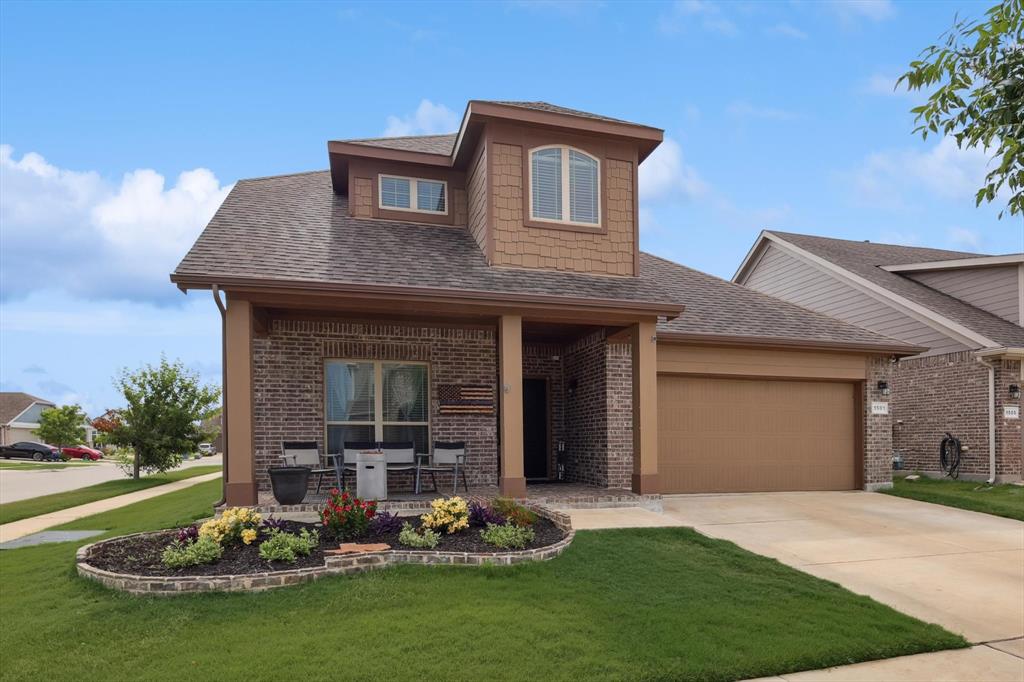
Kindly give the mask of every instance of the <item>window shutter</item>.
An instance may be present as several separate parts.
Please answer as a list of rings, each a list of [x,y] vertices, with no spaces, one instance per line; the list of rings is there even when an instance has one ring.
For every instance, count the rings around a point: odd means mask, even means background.
[[[558,148],[549,148],[533,152],[531,162],[532,216],[536,218],[555,220],[562,220],[562,190],[561,183],[562,161],[562,150]]]

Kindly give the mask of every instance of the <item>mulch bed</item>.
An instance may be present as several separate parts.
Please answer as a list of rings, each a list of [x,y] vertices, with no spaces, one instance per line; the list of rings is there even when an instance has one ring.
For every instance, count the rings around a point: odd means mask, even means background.
[[[121,540],[113,540],[92,549],[88,563],[96,568],[117,573],[150,576],[179,576],[240,575],[320,566],[324,564],[325,550],[336,549],[341,541],[327,537],[321,525],[287,521],[286,531],[296,533],[303,528],[317,529],[320,534],[320,545],[305,557],[300,556],[295,563],[265,561],[259,555],[259,540],[250,545],[225,546],[222,558],[214,563],[174,569],[164,566],[161,560],[162,550],[176,538],[176,530],[137,536]],[[442,535],[438,545],[432,551],[495,553],[502,551],[484,542],[480,536],[480,528],[472,527],[451,535]],[[546,518],[540,516],[534,525],[535,539],[525,549],[539,548],[554,544],[565,537],[565,533]],[[354,541],[361,543],[385,543],[396,549],[417,551],[400,544],[396,533],[367,536]],[[418,527],[420,520],[416,517],[403,518]]]

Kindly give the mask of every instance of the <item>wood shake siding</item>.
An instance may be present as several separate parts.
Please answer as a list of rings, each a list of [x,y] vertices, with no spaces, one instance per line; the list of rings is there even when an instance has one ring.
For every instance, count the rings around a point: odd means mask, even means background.
[[[355,217],[366,218],[373,216],[373,198],[372,179],[359,177],[353,180],[351,192],[351,198],[352,212]]]
[[[468,229],[490,263],[490,250],[487,219],[487,149],[485,144],[481,143],[477,155],[467,172],[468,214]]]
[[[938,331],[896,310],[879,300],[844,283],[814,266],[791,255],[774,245],[770,244],[745,283],[748,287],[878,333],[910,343],[930,348],[927,354],[940,354],[966,349],[963,345]]]
[[[632,162],[608,158],[603,162],[602,191],[607,194],[606,231],[584,228],[565,229],[561,226],[550,228],[527,227],[524,223],[524,150],[522,146],[495,142],[491,150],[493,239],[494,243],[493,264],[614,275],[634,275],[634,174]]]
[[[1020,294],[1019,273],[1020,266],[1016,265],[998,267],[931,271],[908,273],[908,277],[932,288],[952,296],[1016,324],[1021,324],[1019,298]]]

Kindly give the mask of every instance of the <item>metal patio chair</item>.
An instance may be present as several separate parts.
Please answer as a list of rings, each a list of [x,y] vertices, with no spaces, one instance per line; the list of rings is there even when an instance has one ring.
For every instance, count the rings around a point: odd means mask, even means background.
[[[419,469],[430,473],[435,492],[438,491],[435,473],[451,473],[453,477],[453,494],[457,493],[457,485],[460,474],[462,478],[465,490],[468,494],[468,484],[465,473],[466,459],[465,442],[445,442],[435,441],[433,445],[433,453],[429,465]]]
[[[319,452],[318,446],[315,441],[282,441],[282,459],[286,466],[298,466],[310,468],[312,474],[318,476],[317,480],[316,493],[319,493],[323,478],[327,474],[336,473],[334,468],[325,466]]]

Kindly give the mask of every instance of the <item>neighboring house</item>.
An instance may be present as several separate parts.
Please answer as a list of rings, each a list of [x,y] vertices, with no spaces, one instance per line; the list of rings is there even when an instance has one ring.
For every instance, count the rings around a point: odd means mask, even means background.
[[[907,468],[937,472],[940,441],[948,431],[969,447],[961,470],[970,477],[1020,480],[1024,463],[1024,437],[1021,430],[1020,401],[1024,345],[1024,254],[993,256],[766,231],[760,235],[732,281],[865,328],[927,348],[925,352],[900,360],[892,390],[895,447]]]
[[[39,437],[33,432],[40,427],[39,421],[40,415],[44,410],[55,407],[55,403],[21,392],[0,392],[0,446],[22,441],[39,441]]]
[[[252,504],[269,489],[267,468],[280,462],[282,440],[317,440],[322,452],[338,453],[346,441],[412,441],[419,452],[429,452],[433,440],[466,442],[470,485],[498,485],[505,495],[523,496],[528,482],[549,480],[562,471],[566,480],[600,489],[630,489],[641,494],[716,491],[852,489],[891,486],[891,424],[889,414],[870,414],[870,405],[884,400],[876,385],[891,380],[892,360],[924,349],[824,316],[639,251],[637,167],[663,140],[659,129],[537,102],[471,101],[457,134],[328,142],[330,170],[239,181],[170,278],[183,290],[210,289],[224,317],[226,503]]]

